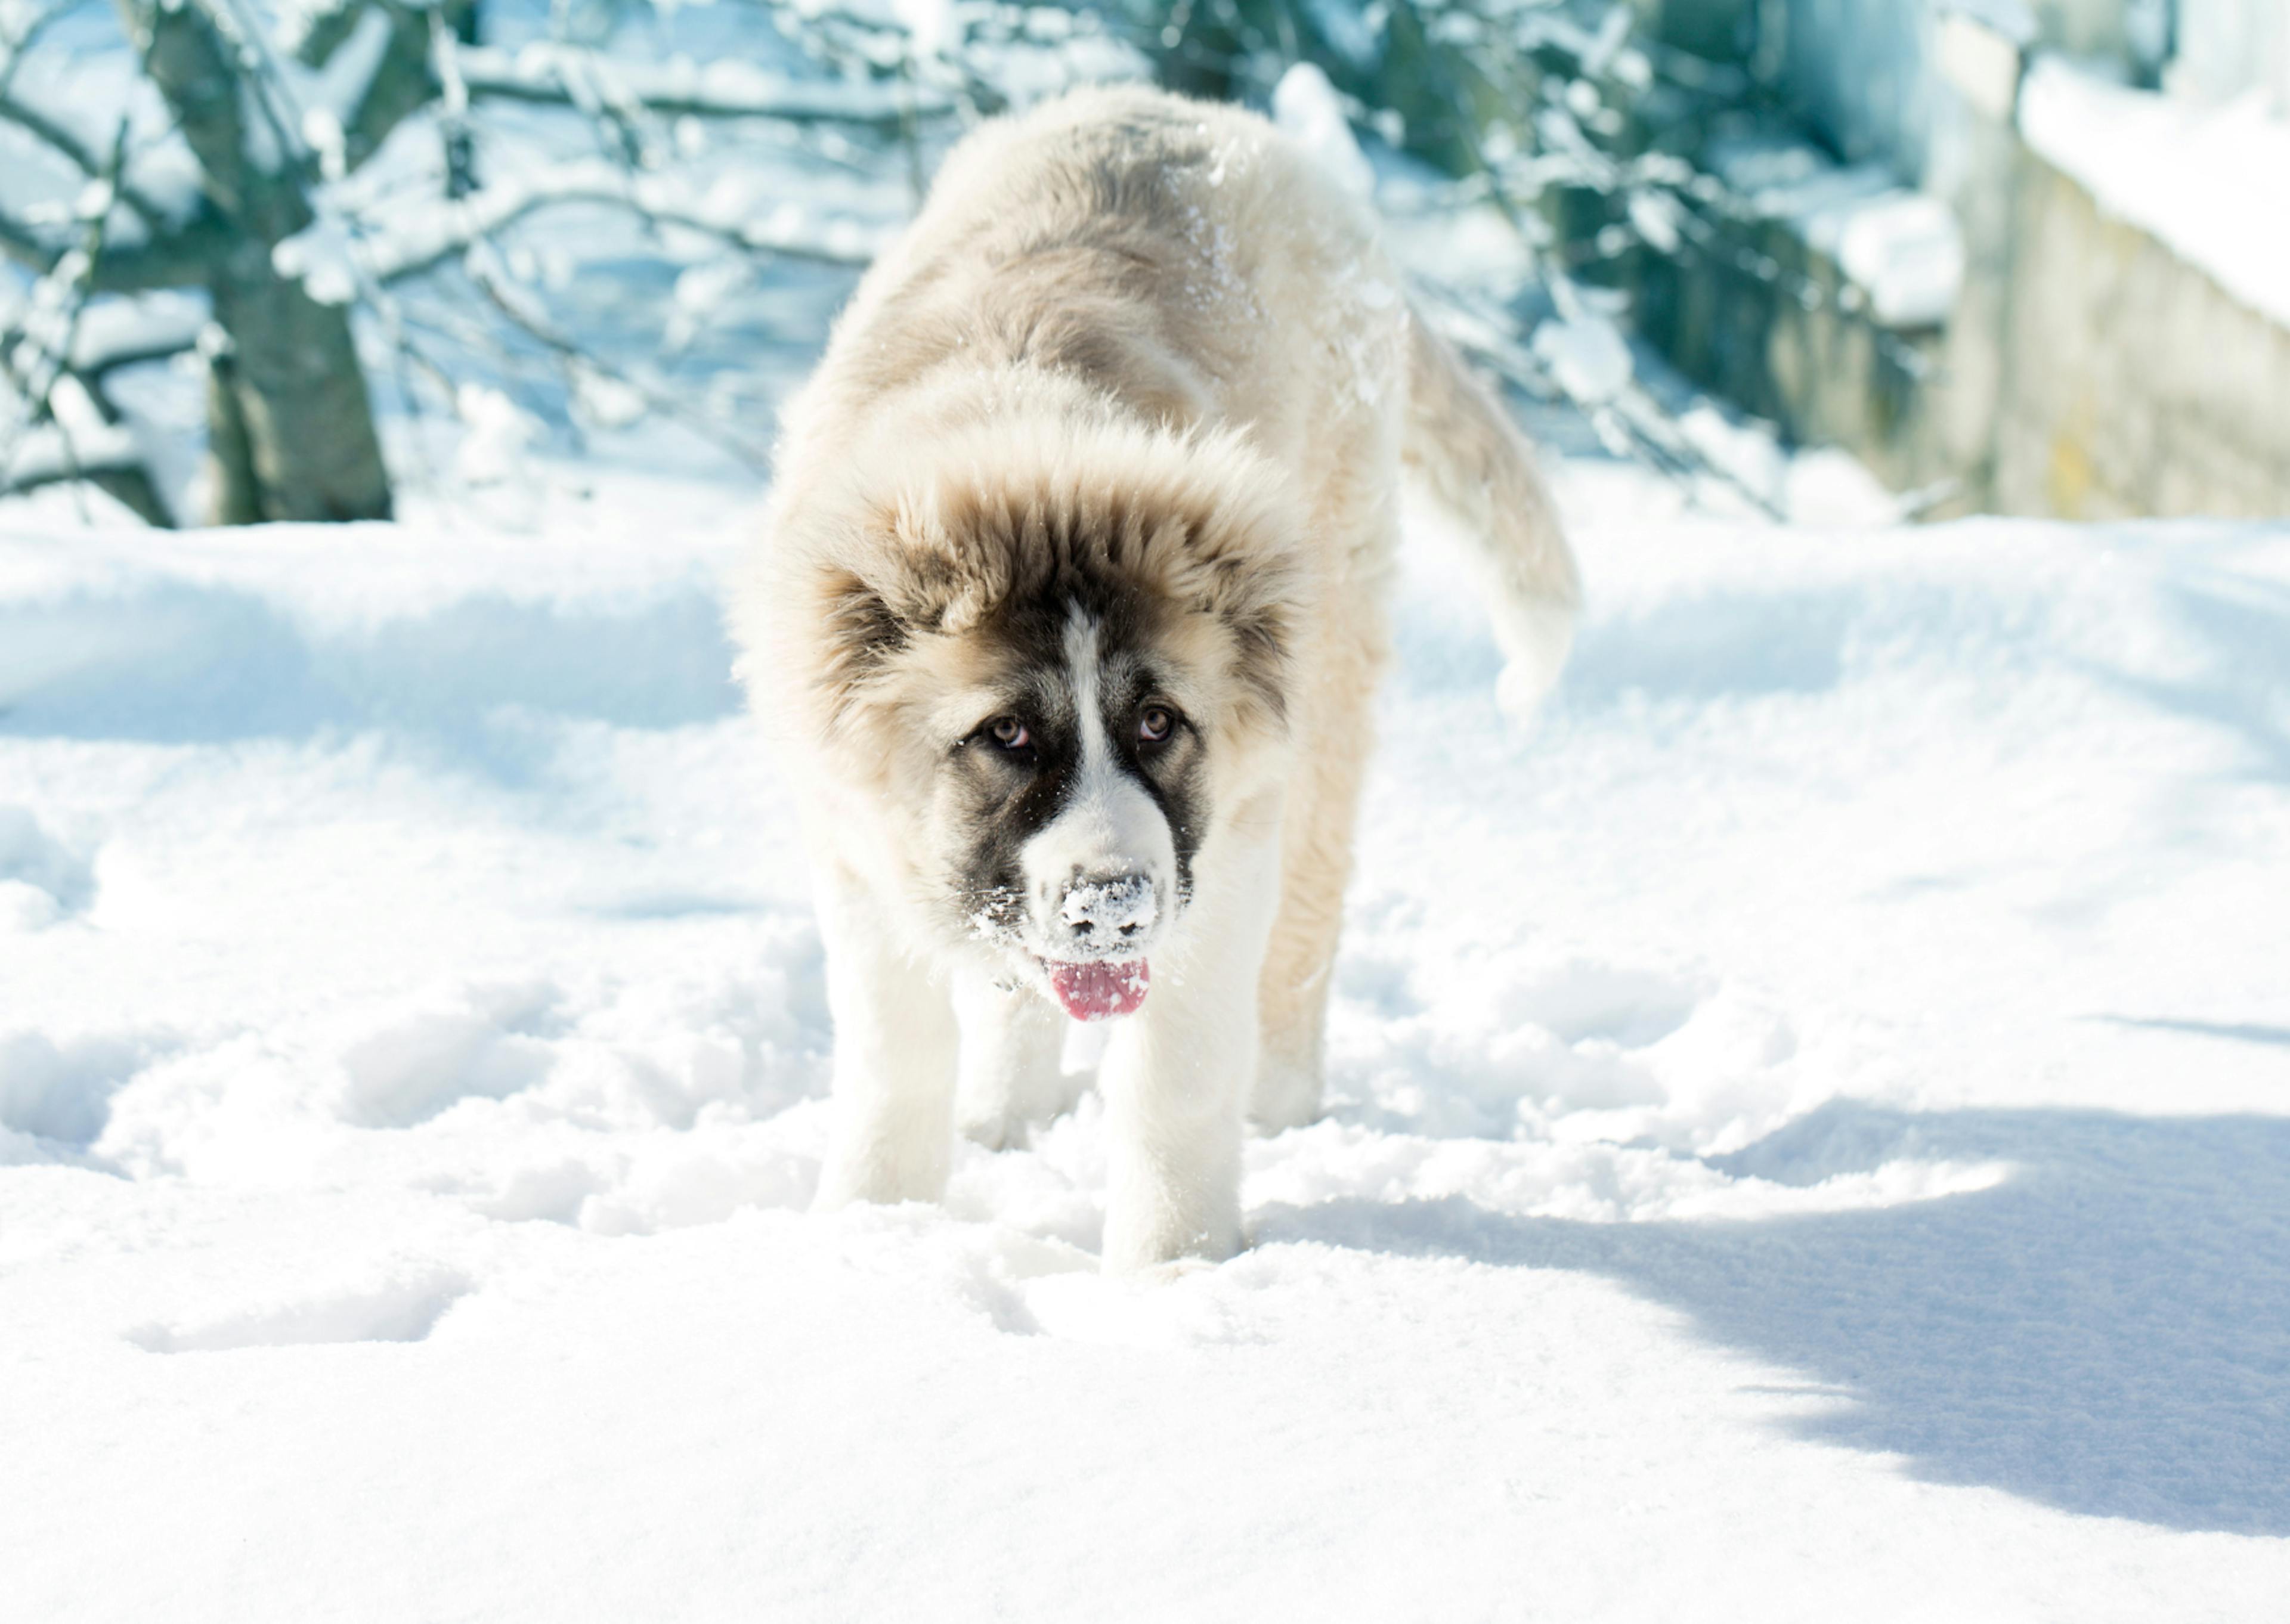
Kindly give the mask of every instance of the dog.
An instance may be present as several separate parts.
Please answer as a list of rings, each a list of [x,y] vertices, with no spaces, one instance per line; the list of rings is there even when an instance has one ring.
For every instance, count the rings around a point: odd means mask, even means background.
[[[1110,1274],[1225,1259],[1243,1244],[1239,1188],[1245,1123],[1277,1132],[1318,1114],[1324,1020],[1394,573],[1404,463],[1478,540],[1504,669],[1501,697],[1523,708],[1554,681],[1570,642],[1578,574],[1528,448],[1500,407],[1411,309],[1367,206],[1259,116],[1138,87],[1079,92],[972,132],[949,157],[917,220],[863,279],[783,424],[763,538],[736,583],[731,617],[750,703],[790,760],[813,861],[834,1034],[832,1125],[817,1204],[940,1199],[956,1132],[1003,1148],[1061,1105],[1061,1046],[1068,1020],[1117,1020],[1100,1071],[1109,1158],[1101,1258]]]

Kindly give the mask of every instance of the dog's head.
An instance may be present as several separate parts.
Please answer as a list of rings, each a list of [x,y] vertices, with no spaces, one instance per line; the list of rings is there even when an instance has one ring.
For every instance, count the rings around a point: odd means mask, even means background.
[[[1293,654],[1308,589],[1290,499],[1277,476],[1236,438],[1099,430],[971,436],[929,456],[928,468],[855,508],[803,557],[781,623],[801,648],[815,732],[829,744],[836,772],[866,780],[902,852],[909,895],[943,939],[989,956],[1005,980],[1032,981],[1082,1019],[1129,1012],[1144,999],[1152,955],[1183,928],[1198,859],[1234,806],[1261,792],[1276,770],[1290,714]]]

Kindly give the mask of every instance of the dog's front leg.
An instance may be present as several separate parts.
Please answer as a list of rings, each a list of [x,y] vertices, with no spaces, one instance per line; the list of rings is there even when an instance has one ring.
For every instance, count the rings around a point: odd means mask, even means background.
[[[1108,1133],[1108,1188],[1102,1257],[1107,1273],[1137,1272],[1191,1256],[1221,1261],[1241,1246],[1240,1179],[1243,1114],[1258,1058],[1258,982],[1279,888],[1277,806],[1269,818],[1248,817],[1215,851],[1205,847],[1180,950],[1154,964],[1146,1004],[1116,1035],[1101,1072]]]
[[[833,1124],[815,1204],[823,1211],[858,1202],[938,1201],[944,1193],[950,1162],[956,1035],[949,994],[926,964],[908,951],[883,908],[858,877],[838,865],[823,873],[818,886],[818,908],[826,955],[829,1004],[834,1028]]]
[[[955,973],[956,1009],[961,1035],[956,1119],[963,1135],[996,1151],[1024,1144],[1030,1130],[1049,1122],[1070,1104],[1060,1062],[1066,1018],[1049,1000],[1029,988],[1006,986],[986,970],[967,964]]]

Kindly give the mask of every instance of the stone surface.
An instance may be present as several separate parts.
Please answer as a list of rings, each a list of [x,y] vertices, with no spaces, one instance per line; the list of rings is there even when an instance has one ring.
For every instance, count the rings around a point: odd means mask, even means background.
[[[2022,183],[2005,389],[1998,439],[1996,499],[2001,510],[2091,519],[2125,515],[2258,516],[2290,513],[2290,333],[2234,300],[2150,236],[2103,215],[2079,185],[2032,157]]]

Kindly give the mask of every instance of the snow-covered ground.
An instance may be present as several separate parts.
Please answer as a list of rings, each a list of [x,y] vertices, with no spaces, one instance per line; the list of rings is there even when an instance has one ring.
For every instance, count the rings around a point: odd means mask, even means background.
[[[1494,710],[1494,652],[1436,537],[1415,548],[1336,997],[1330,1117],[1251,1149],[1251,1252],[1165,1287],[1107,1283],[1095,1271],[1101,1142],[1093,1098],[1022,1153],[962,1152],[948,1205],[811,1217],[829,1036],[803,868],[773,762],[734,707],[714,585],[750,504],[729,489],[621,471],[508,531],[434,519],[355,532],[12,533],[0,548],[0,1613],[28,1620],[2277,1619],[2290,1578],[2290,530],[2007,525],[1826,533],[1697,523],[1608,467],[1565,471],[1593,605],[1567,682],[1531,734]]]

